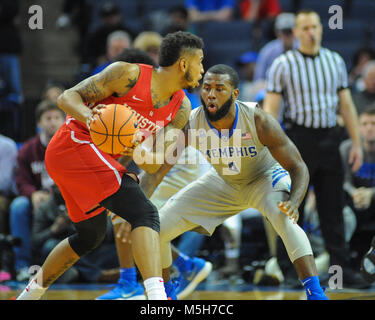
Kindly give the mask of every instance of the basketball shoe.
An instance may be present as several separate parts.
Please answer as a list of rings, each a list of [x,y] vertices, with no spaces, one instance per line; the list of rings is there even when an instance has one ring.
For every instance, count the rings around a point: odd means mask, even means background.
[[[172,279],[165,283],[165,289],[168,300],[177,300],[177,290],[179,286],[179,280],[177,279]]]
[[[327,296],[325,294],[325,288],[322,288],[320,284],[319,277],[317,276],[311,276],[301,281],[301,282],[304,287],[306,292],[307,300],[328,300]]]
[[[363,258],[362,258],[360,271],[363,277],[368,283],[372,283],[375,282],[375,238],[374,236],[371,242],[371,246],[367,253],[365,254]]]
[[[323,289],[323,292],[312,292],[311,290],[307,289],[306,292],[307,300],[328,300],[327,296],[325,294]]]
[[[198,284],[207,278],[207,276],[211,273],[212,269],[212,264],[209,262],[197,257],[189,258],[189,262],[182,268],[178,266],[180,272],[178,278],[179,285],[176,290],[177,297],[180,301],[180,299],[184,299],[190,294],[194,291]]]
[[[139,283],[138,282],[132,283],[128,281],[120,278],[117,284],[113,289],[106,293],[96,298],[96,300],[145,300],[146,298],[144,294],[144,290],[143,286]]]

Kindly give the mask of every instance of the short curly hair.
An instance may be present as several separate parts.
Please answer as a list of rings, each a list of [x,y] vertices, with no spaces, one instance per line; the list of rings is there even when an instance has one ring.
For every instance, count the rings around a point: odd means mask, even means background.
[[[204,45],[203,40],[199,37],[189,32],[183,31],[178,31],[176,32],[167,34],[163,39],[160,47],[159,54],[159,65],[162,67],[167,67],[172,65],[176,62],[183,52],[184,50],[195,49],[203,49]]]
[[[233,88],[237,89],[239,85],[239,77],[237,72],[231,67],[227,65],[223,64],[218,64],[209,68],[206,72],[206,74],[210,73],[217,74],[225,74],[229,76],[230,78],[230,82]]]

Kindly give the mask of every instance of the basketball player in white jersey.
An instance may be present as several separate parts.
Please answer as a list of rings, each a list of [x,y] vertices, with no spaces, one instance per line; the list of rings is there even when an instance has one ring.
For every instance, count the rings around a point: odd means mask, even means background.
[[[120,217],[111,212],[111,218],[114,229],[116,244],[120,266],[120,277],[116,286],[104,294],[96,298],[98,300],[142,300],[146,299],[143,286],[137,280],[137,274],[131,248],[130,234],[131,228],[130,224]],[[204,174],[211,166],[200,152],[192,147],[187,147],[180,156],[181,164],[177,162],[171,169],[167,168],[168,172],[163,178],[160,184],[154,187],[148,185],[147,189],[150,193],[146,195],[156,207],[160,210],[167,200],[184,187]],[[199,258],[193,258],[194,263],[202,266],[194,276],[189,278],[193,282],[195,286],[206,278],[212,269],[212,264]],[[193,247],[197,248],[202,240],[197,234],[193,233],[189,235],[185,234],[184,245],[187,246],[194,242]],[[186,291],[182,282],[186,279],[179,277],[180,283],[177,292],[178,299],[184,299],[187,295],[191,293],[191,284],[187,291]],[[141,188],[147,188],[142,183]],[[185,262],[181,268],[186,268]]]
[[[285,134],[276,120],[258,107],[256,103],[245,103],[237,100],[239,93],[238,84],[239,80],[236,71],[226,65],[215,65],[208,70],[204,76],[201,97],[202,105],[191,112],[187,130],[190,144],[202,152],[213,167],[205,174],[181,190],[170,199],[159,212],[161,225],[160,235],[163,275],[168,297],[174,298],[175,285],[170,279],[170,269],[172,262],[170,242],[178,236],[187,231],[192,230],[211,235],[217,226],[223,223],[228,218],[248,208],[254,208],[260,211],[272,225],[283,241],[289,256],[306,290],[307,299],[328,299],[320,285],[312,250],[306,234],[298,225],[298,208],[304,197],[309,183],[308,170],[296,147]],[[160,182],[172,164],[164,164],[156,174],[142,176],[142,184],[146,193]],[[182,255],[188,265],[190,258]]]

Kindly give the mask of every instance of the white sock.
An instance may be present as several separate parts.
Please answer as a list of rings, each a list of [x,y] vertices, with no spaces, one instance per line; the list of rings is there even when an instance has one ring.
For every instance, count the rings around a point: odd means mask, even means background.
[[[17,300],[39,300],[48,288],[44,288],[39,285],[38,284],[35,278],[33,278],[26,287],[23,291],[17,298]]]
[[[162,278],[160,277],[151,277],[153,278],[149,278],[144,281],[145,290],[147,295],[148,300],[167,300],[166,292],[165,291],[164,282]]]

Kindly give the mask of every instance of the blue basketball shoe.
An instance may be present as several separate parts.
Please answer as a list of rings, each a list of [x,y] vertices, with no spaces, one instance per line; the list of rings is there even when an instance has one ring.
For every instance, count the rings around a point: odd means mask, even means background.
[[[364,255],[361,261],[361,266],[360,271],[364,279],[370,284],[374,282],[375,282],[375,238],[374,236],[371,242],[371,246],[367,253]]]
[[[323,292],[314,292],[309,289],[307,289],[306,292],[307,300],[329,300],[327,296],[326,296],[324,292],[325,291],[323,288]]]
[[[117,284],[113,289],[106,293],[96,298],[96,300],[145,300],[146,298],[144,294],[144,290],[143,286],[139,283],[138,282],[134,283],[121,279],[120,279]]]
[[[165,289],[168,300],[177,300],[177,296],[176,291],[177,293],[177,289],[179,286],[179,280],[177,279],[172,279],[166,283],[165,284]]]
[[[321,288],[319,278],[318,276],[311,276],[301,281],[304,287],[306,292],[307,300],[328,300],[327,296],[325,294],[325,288]]]
[[[199,283],[206,279],[209,274],[211,273],[212,269],[212,265],[211,263],[200,258],[195,257],[190,259],[191,265],[188,269],[180,272],[178,279],[179,285],[176,290],[178,300],[184,299],[193,292]]]

